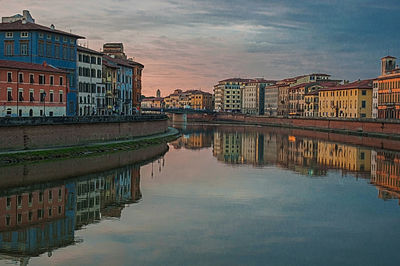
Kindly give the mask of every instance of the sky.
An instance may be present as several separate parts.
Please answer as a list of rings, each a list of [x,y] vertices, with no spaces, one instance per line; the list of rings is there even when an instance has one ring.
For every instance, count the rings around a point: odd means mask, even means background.
[[[365,0],[301,0],[161,0],[67,0],[0,0],[0,16],[9,16],[19,13],[28,8],[38,24],[49,26],[53,24],[60,30],[71,31],[87,38],[79,41],[93,50],[100,50],[104,42],[123,42],[126,54],[144,65],[142,88],[142,93],[147,96],[155,95],[157,89],[161,90],[162,96],[166,96],[175,89],[199,89],[212,92],[213,86],[220,80],[232,77],[250,78],[259,77],[276,80],[314,72],[331,74],[333,78],[352,80],[378,77],[380,69],[380,58],[389,54],[400,58],[400,32],[398,28],[400,20],[400,2],[396,0],[383,0],[379,1]]]

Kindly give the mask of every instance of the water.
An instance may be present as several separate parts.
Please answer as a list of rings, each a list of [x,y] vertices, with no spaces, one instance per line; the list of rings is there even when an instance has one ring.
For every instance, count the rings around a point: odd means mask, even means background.
[[[127,151],[104,156],[1,168],[0,175],[0,264],[59,265],[381,265],[396,264],[400,257],[397,247],[399,236],[400,153],[357,145],[367,141],[360,137],[275,128],[190,125],[179,128],[183,131],[182,137],[166,146],[160,145],[142,151]],[[376,140],[369,145],[376,146]]]

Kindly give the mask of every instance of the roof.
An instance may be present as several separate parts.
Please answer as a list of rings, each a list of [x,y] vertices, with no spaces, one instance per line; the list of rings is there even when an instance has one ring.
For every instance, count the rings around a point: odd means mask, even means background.
[[[6,23],[0,23],[0,31],[42,31],[49,32],[62,35],[65,35],[79,39],[83,39],[86,37],[84,37],[70,33],[58,30],[48,27],[34,23],[28,22],[23,23],[22,21],[14,21],[16,22]]]
[[[328,87],[320,90],[323,90],[321,91],[334,90],[353,89],[372,89],[373,83],[373,79],[368,79],[366,80],[360,80],[345,84],[332,87]]]
[[[25,70],[39,71],[44,72],[63,73],[67,73],[67,72],[61,69],[48,65],[44,62],[43,64],[36,64],[23,62],[4,60],[0,60],[0,68],[7,68]]]
[[[106,60],[103,60],[102,63],[104,66],[111,68],[118,69],[118,66],[113,64]]]
[[[383,59],[398,59],[395,57],[391,56],[387,55],[389,56],[386,56],[382,58],[381,57],[381,61]]]
[[[80,51],[93,54],[102,55],[103,55],[102,53],[88,48],[78,45],[77,48],[78,51]]]
[[[112,62],[112,63],[128,67],[132,67],[132,65],[127,62],[129,60],[124,59],[114,58],[110,56],[106,55],[103,55],[103,58],[107,60]]]
[[[247,83],[245,82],[249,82],[253,81],[250,79],[234,78],[230,78],[228,79],[224,79],[226,80],[219,81],[219,83],[226,82],[242,82]]]
[[[396,73],[392,74],[389,74],[382,76],[379,77],[374,80],[384,80],[391,79],[400,78],[400,73]]]

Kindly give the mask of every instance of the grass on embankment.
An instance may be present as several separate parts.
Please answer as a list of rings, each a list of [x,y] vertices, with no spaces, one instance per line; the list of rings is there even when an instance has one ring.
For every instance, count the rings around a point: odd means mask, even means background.
[[[24,163],[31,163],[73,158],[80,158],[118,152],[121,151],[132,151],[159,144],[165,143],[176,139],[179,135],[169,136],[151,139],[120,143],[101,144],[97,145],[69,147],[65,148],[50,150],[52,149],[46,150],[27,152],[26,151],[19,153],[0,154],[0,167]]]

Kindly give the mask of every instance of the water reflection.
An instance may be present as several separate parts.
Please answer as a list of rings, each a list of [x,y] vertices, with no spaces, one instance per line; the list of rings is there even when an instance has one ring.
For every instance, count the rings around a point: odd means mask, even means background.
[[[179,148],[184,147],[188,149],[194,149],[192,143],[196,143],[196,149],[212,146],[213,155],[218,161],[234,165],[250,165],[256,167],[275,166],[291,170],[303,175],[312,176],[326,176],[329,170],[339,170],[343,176],[348,175],[369,180],[377,187],[379,199],[400,199],[400,152],[383,150],[353,144],[354,136],[331,134],[322,134],[318,132],[277,128],[258,127],[205,126],[187,125],[183,130],[183,137],[173,143],[174,147]],[[339,138],[344,142],[350,142],[348,144],[331,141]],[[363,143],[362,138],[358,137],[359,143]]]
[[[75,237],[75,231],[81,229],[90,224],[96,223],[103,219],[120,218],[122,210],[130,204],[138,202],[142,197],[140,186],[140,167],[149,160],[162,156],[169,149],[166,144],[152,146],[143,150],[121,152],[103,156],[80,159],[72,159],[39,164],[16,166],[0,169],[0,259],[10,260],[24,265],[28,264],[30,258],[46,253],[51,256],[53,250],[71,245],[81,241]],[[125,163],[139,162],[107,171],[65,179],[71,174],[78,172],[93,172],[93,165],[97,164],[99,169],[106,168],[112,168]],[[80,166],[74,169],[78,160]],[[56,174],[57,170],[64,169]]]

